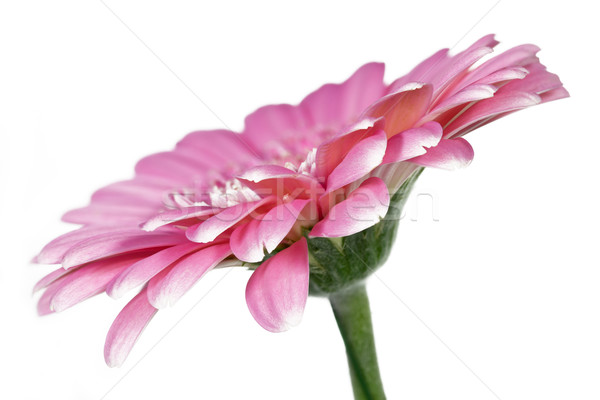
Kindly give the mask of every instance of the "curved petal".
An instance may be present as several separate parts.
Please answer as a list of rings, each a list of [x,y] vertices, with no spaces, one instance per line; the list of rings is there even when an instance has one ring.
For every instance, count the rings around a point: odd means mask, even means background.
[[[414,127],[415,123],[422,118],[429,107],[432,97],[433,90],[431,85],[418,83],[409,83],[399,89],[395,92],[387,95],[370,106],[363,115],[364,118],[377,118],[384,117],[385,124],[384,128],[389,138],[407,129]]]
[[[184,258],[167,269],[165,269],[150,280],[147,289],[149,302],[155,307],[160,309],[173,304],[191,288],[203,275],[222,261],[232,253],[228,243],[222,243],[206,247]]]
[[[119,228],[102,226],[88,227],[86,226],[62,235],[53,240],[45,246],[35,258],[35,262],[43,264],[56,264],[61,263],[66,253],[77,244],[93,237],[114,232],[123,231],[123,228]]]
[[[231,246],[233,253],[238,259],[248,262],[260,262],[264,257],[264,247],[268,253],[273,251],[289,233],[303,209],[312,200],[304,199],[297,199],[287,203],[281,204],[275,207],[259,219],[252,220],[247,224],[237,228],[232,234],[231,241]]]
[[[407,130],[389,139],[386,152],[381,164],[393,163],[407,160],[426,153],[426,149],[437,145],[442,138],[443,132],[441,125],[436,122],[427,122],[420,127]]]
[[[190,207],[183,207],[171,210],[168,210],[158,214],[148,220],[141,225],[141,229],[148,232],[153,231],[163,226],[186,220],[197,219],[203,219],[214,214],[216,210],[212,207],[202,206],[194,206]]]
[[[308,250],[306,239],[302,238],[288,248],[278,253],[260,265],[253,273],[248,282],[246,289],[246,301],[251,314],[259,324],[265,329],[272,332],[283,332],[299,324],[305,307],[308,295],[309,273]]]
[[[362,139],[366,137],[372,128],[376,127],[383,130],[384,123],[382,118],[378,120],[367,118],[352,126],[348,131],[329,140],[319,145],[316,152],[315,161],[316,172],[319,179],[324,183],[333,170],[344,158],[352,147]]]
[[[308,151],[319,144],[326,137],[352,123],[368,105],[382,95],[385,89],[383,82],[384,64],[371,63],[363,66],[356,71],[351,77],[341,84],[326,84],[309,95],[297,106],[285,104],[267,106],[260,108],[246,118],[244,131],[242,135],[259,153],[269,158],[285,156],[290,153],[294,154],[303,151]]]
[[[370,63],[362,66],[346,81],[341,84],[327,84],[306,97],[300,105],[310,119],[311,123],[318,126],[331,126],[339,128],[352,122],[374,101],[384,94],[385,87],[383,81],[385,67],[384,63]]]
[[[429,148],[426,154],[409,160],[409,161],[422,166],[451,170],[465,167],[470,164],[474,156],[474,151],[470,144],[463,138],[457,138],[455,139],[443,139],[437,146]]]
[[[390,198],[388,190],[384,181],[376,177],[371,177],[366,180],[343,201],[333,206],[325,218],[316,224],[312,229],[309,236],[312,237],[338,237],[347,236],[361,231],[374,225],[384,218],[388,210]]]
[[[540,103],[541,101],[540,97],[535,94],[520,92],[512,92],[498,93],[491,98],[482,100],[478,102],[461,114],[448,125],[444,127],[444,138],[451,138],[461,134],[461,131],[467,129],[470,125],[478,122],[486,118],[510,111],[520,110]]]
[[[201,249],[202,245],[195,243],[184,243],[184,244],[173,246],[160,251],[133,264],[112,279],[106,287],[106,293],[113,298],[120,298],[128,291],[146,282],[164,269],[181,258],[193,251]]]
[[[348,153],[336,168],[332,171],[327,180],[327,193],[340,188],[362,177],[371,171],[379,165],[383,159],[386,150],[387,142],[386,132],[382,130],[378,130],[370,136],[362,140],[352,147]]]
[[[165,232],[160,231],[150,232],[146,232],[138,230],[127,230],[119,232],[112,232],[102,235],[98,235],[78,243],[67,251],[62,262],[63,268],[68,269],[88,262],[115,255],[133,251],[159,247],[165,247],[182,243],[186,240],[182,232],[173,231]]]
[[[111,326],[107,335],[105,343],[104,354],[106,364],[110,367],[117,367],[122,365],[142,332],[157,311],[148,301],[145,288],[140,293],[133,298],[121,311]]]
[[[264,245],[258,233],[262,216],[253,219],[235,229],[231,234],[230,243],[233,254],[240,260],[248,262],[261,262],[265,255],[264,250]]]
[[[225,209],[219,213],[198,224],[192,226],[186,230],[186,235],[189,240],[200,243],[207,243],[212,241],[217,238],[220,234],[224,232],[245,218],[258,208],[275,200],[275,196],[270,196],[259,201],[244,203],[239,204]]]
[[[302,174],[291,170],[287,168],[275,165],[264,165],[251,168],[238,178],[257,194],[264,197],[274,195],[280,197],[290,195],[294,198],[307,195],[316,195],[324,192],[324,190],[320,183],[314,177]]]
[[[147,256],[147,254],[135,253],[117,257],[113,257],[96,261],[76,270],[59,281],[60,286],[53,295],[50,303],[50,307],[53,311],[60,312],[91,297],[104,291],[108,283],[118,274],[126,268]]]
[[[36,283],[33,289],[33,293],[34,293],[46,287],[59,279],[65,275],[72,272],[65,269],[61,267],[46,275]]]

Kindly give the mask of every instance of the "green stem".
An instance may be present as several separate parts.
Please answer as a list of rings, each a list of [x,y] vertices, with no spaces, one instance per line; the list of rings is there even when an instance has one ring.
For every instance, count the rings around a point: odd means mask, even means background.
[[[340,331],[345,344],[355,400],[383,400],[385,396],[379,370],[376,353],[369,305],[369,301],[364,282],[330,295],[329,299]]]

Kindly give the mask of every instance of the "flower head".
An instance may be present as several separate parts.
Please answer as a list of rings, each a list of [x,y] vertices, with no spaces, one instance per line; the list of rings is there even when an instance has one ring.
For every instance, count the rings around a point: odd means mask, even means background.
[[[329,292],[351,281],[333,282],[327,266],[319,270],[320,260],[349,245],[367,246],[376,268],[387,255],[395,227],[383,227],[382,221],[403,198],[422,167],[452,169],[470,164],[474,152],[463,136],[473,130],[522,108],[569,96],[556,75],[547,72],[536,56],[539,49],[532,45],[519,46],[481,63],[497,43],[491,34],[480,39],[464,51],[450,57],[447,49],[437,52],[406,75],[388,84],[383,83],[384,64],[373,63],[362,66],[342,84],[326,84],[295,106],[285,104],[262,107],[247,117],[243,133],[220,130],[193,132],[180,141],[172,151],[151,155],[137,163],[135,178],[105,187],[94,193],[89,206],[68,212],[63,219],[83,226],[50,242],[37,257],[37,262],[63,265],[39,281],[35,289],[45,289],[38,306],[40,314],[60,311],[103,291],[115,299],[134,289],[143,287],[117,317],[108,333],[104,356],[109,365],[120,365],[156,311],[174,303],[206,273],[216,267],[245,265],[254,270],[245,289],[249,310],[262,328],[277,332],[299,324],[310,288],[316,292]],[[364,279],[367,271],[347,263],[350,279]],[[386,236],[388,245],[379,246]]]

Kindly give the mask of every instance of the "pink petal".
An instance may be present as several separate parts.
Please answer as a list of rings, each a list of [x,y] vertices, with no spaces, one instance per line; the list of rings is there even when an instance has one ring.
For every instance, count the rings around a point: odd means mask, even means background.
[[[91,297],[104,291],[108,282],[110,282],[115,276],[126,268],[143,258],[148,254],[136,254],[110,258],[96,261],[76,270],[59,281],[60,286],[53,296],[50,302],[50,308],[56,312],[60,312]]]
[[[294,198],[308,194],[316,195],[325,192],[320,183],[314,177],[295,172],[287,168],[274,165],[265,165],[251,168],[238,178],[243,182],[258,195],[263,197],[270,196],[284,197],[286,195],[290,195]]]
[[[306,113],[313,125],[322,126],[334,126],[346,125],[352,122],[374,101],[384,94],[384,88],[383,79],[385,67],[383,63],[370,63],[362,66],[345,82],[341,84],[326,84],[305,98],[300,106]]]
[[[223,130],[214,130],[212,131],[201,131],[193,132],[184,137],[176,146],[175,152],[193,157],[197,157],[201,156],[202,160],[214,168],[227,171],[231,164],[232,158],[241,165],[250,165],[259,161],[255,152],[240,134],[231,131]]]
[[[184,244],[173,246],[160,251],[135,263],[116,276],[106,287],[106,291],[109,296],[115,298],[120,298],[128,291],[146,282],[167,267],[191,252],[202,248],[202,245],[195,243],[184,243]]]
[[[543,103],[560,99],[569,97],[570,95],[568,91],[563,87],[558,87],[560,88],[553,89],[546,92],[542,93],[539,95],[542,100]]]
[[[470,144],[462,138],[455,139],[442,139],[437,146],[429,148],[426,154],[409,160],[409,161],[422,166],[451,170],[459,168],[466,167],[472,160],[474,156],[474,152]]]
[[[359,232],[372,226],[379,222],[386,215],[388,208],[390,199],[388,190],[384,181],[376,177],[371,177],[366,180],[343,201],[333,206],[325,218],[316,224],[312,229],[310,233],[310,237],[338,237],[347,236]]]
[[[68,271],[61,267],[50,273],[45,276],[36,283],[34,287],[33,292],[34,293],[46,287],[72,271]]]
[[[190,220],[194,219],[201,220],[207,219],[205,217],[215,214],[215,209],[211,207],[201,206],[194,206],[192,207],[184,207],[165,211],[156,215],[145,222],[140,226],[145,231],[153,231],[162,226],[186,220]]]
[[[369,107],[365,112],[363,117],[368,118],[378,118],[383,116],[385,119],[385,128],[388,138],[414,126],[417,121],[422,118],[429,107],[432,94],[432,86],[412,83],[402,87],[396,92],[388,95],[382,98]]]
[[[171,151],[153,154],[142,159],[136,164],[135,170],[137,175],[160,178],[170,181],[174,186],[186,185],[194,181],[195,178],[204,176],[206,169],[211,167],[210,163],[202,160],[202,158],[189,156]]]
[[[260,262],[264,257],[264,247],[268,253],[273,251],[288,234],[296,222],[301,212],[312,201],[307,199],[297,199],[287,203],[281,204],[275,207],[259,219],[252,220],[247,224],[237,228],[232,234],[231,241],[231,246],[233,253],[238,259],[248,262]]]
[[[443,65],[448,56],[449,49],[443,49],[438,51],[415,67],[410,73],[394,81],[388,88],[388,93],[392,93],[397,91],[403,86],[411,82],[427,82],[431,80],[431,76],[435,75],[440,65]]]
[[[345,157],[335,169],[330,174],[327,181],[327,193],[342,187],[362,177],[371,171],[379,165],[383,159],[386,150],[387,140],[386,132],[382,130],[378,130],[370,136],[362,140],[355,145],[351,149]]]
[[[467,128],[472,124],[487,118],[502,113],[521,109],[541,103],[540,97],[534,94],[519,92],[509,92],[507,93],[497,93],[493,98],[482,100],[478,102],[464,112],[444,128],[444,138],[450,138],[459,135],[461,131]]]
[[[67,269],[92,261],[111,256],[128,252],[158,247],[164,247],[179,244],[186,240],[182,232],[170,231],[172,232],[144,232],[139,230],[128,230],[117,232],[111,232],[104,234],[98,235],[78,243],[70,249],[65,255],[63,261],[63,268]]]
[[[423,121],[432,121],[445,112],[461,105],[466,105],[469,103],[493,97],[496,91],[496,87],[490,85],[474,84],[445,99],[424,117]],[[451,114],[457,113],[456,111]]]
[[[426,153],[425,149],[438,145],[443,133],[441,125],[436,122],[428,122],[420,127],[407,130],[389,139],[385,155],[382,164],[393,163],[403,161]]]
[[[322,182],[325,182],[330,174],[335,168],[344,158],[350,149],[370,132],[375,125],[379,130],[384,127],[383,119],[375,120],[369,118],[358,123],[342,134],[334,137],[318,146],[315,158],[316,169],[317,175]]]
[[[62,221],[70,223],[79,224],[105,226],[117,225],[124,226],[134,226],[158,212],[159,207],[153,207],[129,205],[97,203],[97,202],[84,207],[71,210],[65,213],[62,217]]]
[[[207,243],[213,241],[222,233],[253,213],[256,209],[276,200],[274,196],[270,196],[259,201],[243,203],[230,207],[200,223],[192,226],[186,231],[186,235],[189,240],[200,243]]]
[[[558,76],[547,71],[541,64],[538,63],[526,66],[530,73],[522,80],[515,80],[508,83],[499,90],[499,93],[510,92],[525,92],[538,94],[563,86]]]
[[[294,176],[298,174],[296,172],[284,167],[277,165],[260,165],[247,169],[243,174],[239,176],[239,178],[247,181],[256,182],[260,182],[267,179],[279,178],[283,177]]]
[[[384,89],[383,78],[383,65],[372,63],[362,67],[343,84],[327,84],[305,98],[298,107],[285,104],[268,106],[261,108],[246,118],[244,131],[242,135],[259,153],[270,158],[309,151],[320,144],[324,138],[354,122],[364,108],[383,94]]]
[[[129,302],[121,311],[111,326],[107,335],[104,351],[105,361],[109,367],[117,367],[123,364],[140,335],[157,311],[148,301],[145,288]]]
[[[502,69],[513,67],[520,67],[528,64],[536,60],[535,54],[541,50],[536,45],[527,44],[512,48],[488,60],[472,71],[461,84],[462,88],[473,83]]]
[[[494,72],[486,76],[475,82],[477,84],[485,84],[483,85],[496,84],[506,81],[517,80],[525,78],[529,73],[527,69],[522,67],[507,67]]]
[[[478,47],[471,46],[470,48],[450,58],[446,63],[441,71],[431,81],[434,88],[434,96],[436,96],[449,86],[454,83],[456,79],[461,77],[464,72],[476,62],[493,51],[492,48],[486,46]]]
[[[272,332],[280,332],[285,331],[299,324],[305,307],[308,295],[309,273],[308,250],[306,239],[302,238],[297,242],[283,250],[260,265],[253,273],[248,282],[246,289],[246,301],[251,314],[260,325],[265,329]]]
[[[292,146],[290,140],[285,140],[294,135],[306,135],[310,128],[307,124],[306,117],[300,108],[286,104],[279,105],[270,105],[262,107],[246,117],[244,130],[242,134],[243,139],[249,143],[255,150],[268,159],[282,154],[288,152],[295,152],[297,149]]]
[[[217,244],[202,249],[189,255],[176,263],[168,269],[164,270],[149,281],[147,289],[149,302],[156,308],[163,308],[169,305],[172,305],[194,285],[205,273],[214,267],[231,254],[229,243]]]
[[[230,243],[233,254],[240,260],[248,262],[258,262],[262,260],[265,255],[263,242],[258,233],[261,220],[261,217],[257,217],[242,225],[236,228],[231,234]]]
[[[122,228],[120,228],[102,226],[100,227],[83,227],[60,236],[53,240],[45,246],[37,256],[35,262],[43,264],[56,264],[61,263],[67,251],[78,243],[95,236],[122,230]]]

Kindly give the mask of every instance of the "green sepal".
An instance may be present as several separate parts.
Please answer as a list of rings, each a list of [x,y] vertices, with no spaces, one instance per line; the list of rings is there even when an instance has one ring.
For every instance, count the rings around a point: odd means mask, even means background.
[[[379,223],[358,233],[343,238],[309,238],[306,231],[309,253],[310,275],[309,291],[312,296],[326,296],[352,286],[363,281],[386,261],[390,253],[396,237],[397,228],[401,217],[403,208],[415,182],[424,169],[420,168],[412,174],[392,197],[387,214]]]

